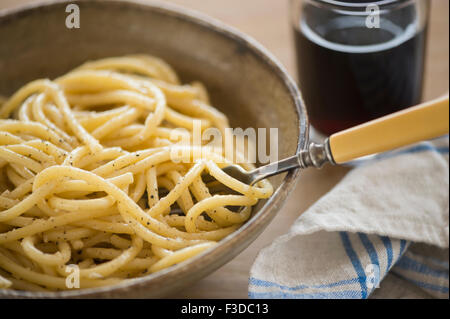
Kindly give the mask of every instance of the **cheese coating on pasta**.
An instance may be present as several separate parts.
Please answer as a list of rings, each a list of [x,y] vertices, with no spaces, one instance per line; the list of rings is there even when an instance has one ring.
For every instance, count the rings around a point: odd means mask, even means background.
[[[271,184],[265,180],[254,186],[245,185],[223,173],[222,168],[231,163],[222,150],[180,143],[181,137],[192,142],[196,123],[200,125],[200,129],[217,128],[225,137],[229,126],[227,117],[211,106],[207,91],[201,83],[182,84],[173,69],[161,59],[141,54],[89,62],[55,80],[41,79],[27,84],[8,99],[0,99],[0,288],[34,291],[67,289],[68,265],[79,267],[80,289],[110,285],[156,272],[184,261],[212,248],[222,239],[235,231],[250,218],[252,208],[259,200],[271,197],[273,190]],[[207,173],[216,180],[206,184],[202,178]],[[218,191],[217,185],[225,185],[231,192]],[[245,207],[237,212],[230,210],[230,206]],[[246,169],[253,169],[252,164],[240,164]],[[183,128],[183,134],[173,134]],[[201,157],[193,157],[200,150]],[[177,159],[174,154],[185,154]]]

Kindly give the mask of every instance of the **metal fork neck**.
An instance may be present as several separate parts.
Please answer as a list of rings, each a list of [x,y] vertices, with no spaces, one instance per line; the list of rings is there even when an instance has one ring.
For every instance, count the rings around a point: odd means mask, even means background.
[[[248,184],[253,184],[261,180],[293,169],[313,167],[320,168],[327,163],[335,164],[329,145],[329,141],[327,139],[324,144],[319,144],[311,143],[308,148],[308,149],[300,151],[297,155],[285,159],[256,169],[250,173],[250,178]]]
[[[302,150],[298,155],[298,160],[301,168],[305,168],[312,167],[321,168],[327,163],[336,164],[333,158],[330,147],[328,138],[324,143],[325,144],[321,144],[311,143],[307,150]]]

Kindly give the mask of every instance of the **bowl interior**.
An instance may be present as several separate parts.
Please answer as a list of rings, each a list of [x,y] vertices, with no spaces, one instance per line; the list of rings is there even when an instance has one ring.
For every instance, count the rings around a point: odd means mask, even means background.
[[[189,15],[185,15],[166,7],[127,2],[109,1],[96,2],[70,1],[79,5],[81,17],[81,28],[69,30],[65,25],[67,3],[61,2],[28,8],[18,11],[0,13],[0,95],[8,96],[27,82],[40,78],[55,78],[86,61],[106,57],[137,53],[151,54],[163,58],[174,67],[184,81],[199,80],[206,85],[211,95],[213,105],[229,116],[232,127],[250,128],[278,128],[279,148],[278,158],[294,155],[298,149],[304,146],[306,133],[306,120],[298,91],[282,69],[252,41],[214,22]],[[268,215],[238,247],[233,246],[234,252],[224,252],[222,260],[228,259],[242,250],[271,219],[278,204],[270,200],[259,204],[254,211],[253,219],[258,218],[259,213]],[[293,184],[294,177],[282,175],[271,180],[277,191],[278,201],[282,201]]]

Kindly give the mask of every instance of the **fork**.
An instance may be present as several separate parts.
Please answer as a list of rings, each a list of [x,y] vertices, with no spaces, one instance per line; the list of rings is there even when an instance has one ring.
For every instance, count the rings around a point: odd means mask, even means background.
[[[341,164],[366,156],[388,151],[422,141],[439,137],[449,133],[449,95],[437,99],[378,119],[335,134],[330,137],[322,144],[311,143],[307,149],[302,150],[294,156],[247,172],[240,166],[234,164],[223,168],[224,172],[243,183],[253,185],[262,180],[297,168],[304,169],[310,167],[320,168],[328,162],[334,165]],[[210,181],[207,176],[205,182]]]

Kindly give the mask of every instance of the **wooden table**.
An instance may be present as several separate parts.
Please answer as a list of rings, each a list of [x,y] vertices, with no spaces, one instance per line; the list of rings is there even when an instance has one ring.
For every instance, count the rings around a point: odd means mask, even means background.
[[[277,237],[287,232],[291,224],[310,206],[337,184],[347,172],[345,168],[335,167],[327,167],[322,170],[309,169],[302,174],[297,186],[284,206],[275,219],[262,235],[247,249],[231,262],[194,285],[172,296],[174,298],[247,298],[247,286],[249,270],[259,250],[268,245]],[[293,45],[290,32],[289,13],[289,0],[165,0],[197,10],[209,15],[237,28],[253,37],[265,46],[281,61],[293,76],[295,76],[295,65]],[[427,62],[425,100],[441,95],[449,90],[449,2],[445,0],[430,0],[433,4],[432,10]],[[34,1],[30,0],[1,0],[0,9]]]

